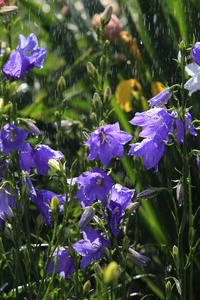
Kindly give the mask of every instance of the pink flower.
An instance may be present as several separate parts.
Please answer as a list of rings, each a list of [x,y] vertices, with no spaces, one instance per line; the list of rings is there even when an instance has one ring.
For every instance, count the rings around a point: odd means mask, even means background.
[[[112,14],[111,17],[110,22],[105,26],[104,31],[104,38],[109,40],[110,41],[114,41],[118,38],[119,34],[121,31],[123,27],[119,20],[116,16],[117,15]],[[92,20],[92,24],[96,27],[100,27],[101,21],[101,15],[97,14],[95,14]]]
[[[0,7],[6,6],[5,5],[5,4],[4,0],[0,0]]]

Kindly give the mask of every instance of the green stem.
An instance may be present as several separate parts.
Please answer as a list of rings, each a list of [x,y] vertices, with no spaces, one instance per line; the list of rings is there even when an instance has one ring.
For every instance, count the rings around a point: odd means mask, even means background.
[[[183,42],[181,42],[182,44],[181,62],[182,74],[181,94],[182,106],[182,113],[183,135],[183,148],[182,163],[183,183],[184,195],[183,204],[183,211],[181,223],[179,231],[178,241],[179,259],[179,272],[181,287],[181,298],[182,300],[186,300],[186,273],[184,269],[185,262],[184,243],[184,234],[187,217],[188,213],[187,192],[187,167],[188,163],[187,146],[186,133],[187,135],[185,124],[185,116],[186,108],[184,96],[184,92],[185,72],[185,46]]]

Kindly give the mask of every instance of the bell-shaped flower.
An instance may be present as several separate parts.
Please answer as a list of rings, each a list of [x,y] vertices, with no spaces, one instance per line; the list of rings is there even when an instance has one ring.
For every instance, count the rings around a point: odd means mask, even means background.
[[[192,93],[200,89],[200,67],[199,65],[195,63],[191,63],[191,64],[186,65],[185,70],[191,78],[185,83],[184,88],[188,90],[189,90],[189,95],[192,95]]]
[[[51,209],[51,201],[54,196],[56,196],[57,197],[59,201],[59,207],[61,212],[63,209],[63,205],[65,201],[66,197],[63,193],[63,195],[57,195],[54,193],[50,191],[46,190],[43,190],[38,192],[36,197],[34,197],[34,202],[38,210],[42,215],[46,226],[52,226],[51,223],[50,214],[52,210]]]
[[[77,193],[75,197],[75,198],[79,198],[81,203],[82,207],[90,206],[93,202],[93,201],[97,199],[105,203],[107,195],[108,195],[114,183],[112,179],[102,170],[97,167],[89,171],[83,173],[83,174],[76,178],[76,182],[80,185],[80,188]]]
[[[83,230],[83,237],[84,239],[79,241],[72,245],[75,250],[83,257],[81,261],[80,268],[83,269],[85,268],[91,263],[95,260],[99,260],[99,259],[103,258],[102,247],[103,246],[107,248],[109,248],[109,244],[108,240],[101,235],[99,231],[89,227],[85,227]]]
[[[139,135],[140,137],[144,137],[148,139],[153,139],[155,144],[159,145],[161,141],[163,141],[167,137],[171,127],[173,123],[173,119],[172,117],[165,108],[160,108],[154,107],[154,108],[144,112],[140,113],[136,113],[135,117],[129,122],[134,125],[143,126],[143,130],[141,131]]]
[[[145,139],[140,143],[130,144],[131,148],[129,151],[128,155],[132,155],[135,157],[143,156],[143,163],[145,167],[145,171],[154,167],[156,168],[155,171],[157,170],[157,166],[160,160],[164,154],[165,150],[165,146],[163,142],[160,142],[157,146],[153,139]]]
[[[45,175],[47,175],[49,168],[48,161],[51,159],[59,160],[63,158],[65,156],[59,151],[54,150],[49,147],[49,146],[41,144],[37,146],[37,148],[33,150],[30,145],[26,142],[22,151],[19,155],[19,160],[21,169],[25,172],[29,174],[30,174],[30,167],[35,167],[37,170],[38,174]]]
[[[200,42],[196,42],[192,50],[191,55],[195,63],[199,65],[200,67]]]
[[[25,131],[18,127],[14,125],[6,124],[0,132],[0,147],[2,155],[6,155],[10,153],[12,150],[16,150],[18,151],[23,150],[24,146],[24,141],[27,137],[28,136],[28,132]]]
[[[139,253],[133,249],[131,248],[129,248],[129,250],[127,254],[127,258],[134,262],[142,271],[144,270],[144,266],[146,266],[147,262],[151,259]]]
[[[59,250],[59,251],[56,249],[53,255],[47,270],[49,273],[53,273],[55,264],[56,257],[57,259],[57,263],[55,271],[57,273],[59,273],[59,276],[63,276],[64,278],[68,278],[70,275],[70,273],[74,273],[75,271],[72,257],[70,257],[68,252],[64,247],[60,247]],[[58,254],[57,255],[57,250],[58,252]],[[58,259],[57,257],[58,256]]]
[[[36,35],[33,33],[29,34],[29,35],[27,39],[21,34],[19,34],[19,43],[17,48],[11,54],[9,59],[5,65],[3,66],[2,73],[3,73],[5,77],[9,78],[11,77],[16,80],[21,78],[26,72],[36,67],[40,70],[43,68],[43,62],[46,56],[47,52],[46,50],[40,47],[38,47],[38,43]]]
[[[12,217],[13,215],[9,207],[16,209],[16,204],[11,191],[8,184],[5,185],[1,184],[0,189],[0,214],[4,214],[2,216],[5,214]],[[3,217],[2,218],[3,220]]]
[[[135,190],[133,189],[131,190],[125,187],[123,187],[119,184],[116,184],[112,189],[109,198],[107,207],[109,212],[110,225],[113,235],[116,236],[119,234],[120,230],[118,227],[121,222],[122,222],[122,218],[125,213],[125,208],[132,204],[131,198],[134,196]]]
[[[162,107],[163,105],[167,104],[168,100],[171,98],[172,94],[172,93],[169,88],[166,88],[154,97],[149,100],[148,101],[149,105],[153,107],[154,106]]]
[[[88,160],[92,160],[98,158],[101,160],[102,164],[106,167],[108,167],[109,163],[113,156],[122,157],[124,157],[124,146],[122,146],[132,139],[132,136],[124,131],[120,130],[119,124],[118,122],[116,123],[111,125],[107,125],[101,126],[91,134],[90,139],[84,144],[89,147],[90,153],[88,157]]]

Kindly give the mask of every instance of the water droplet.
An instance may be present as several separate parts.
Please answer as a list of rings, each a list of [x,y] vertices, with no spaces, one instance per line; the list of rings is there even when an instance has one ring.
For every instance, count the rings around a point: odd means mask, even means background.
[[[171,272],[172,268],[171,264],[170,266],[169,264],[166,268],[167,272]]]

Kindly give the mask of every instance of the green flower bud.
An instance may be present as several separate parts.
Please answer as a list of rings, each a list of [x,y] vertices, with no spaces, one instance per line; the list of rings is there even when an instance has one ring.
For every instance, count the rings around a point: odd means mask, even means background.
[[[170,300],[171,298],[172,290],[172,286],[170,281],[167,281],[166,285],[165,286],[166,296],[166,300]]]
[[[172,249],[172,256],[174,260],[175,265],[178,270],[179,267],[179,251],[177,246],[175,244]]]
[[[110,21],[112,13],[112,6],[110,5],[108,6],[107,6],[103,13],[101,15],[101,22],[103,27],[107,25]]]
[[[0,98],[0,113],[2,111],[4,106],[4,102],[3,98]]]
[[[135,202],[126,207],[125,211],[125,215],[127,216],[133,213],[134,211],[135,213],[135,211],[138,207],[139,206],[139,202]]]
[[[50,159],[48,162],[48,164],[53,170],[54,172],[54,170],[57,171],[61,171],[60,165],[58,161],[54,159]]]
[[[109,260],[110,258],[110,254],[108,248],[104,246],[102,246],[101,249],[103,255]]]
[[[18,86],[16,81],[13,81],[15,82],[10,83],[7,88],[5,93],[5,97],[8,101],[9,100],[16,95],[16,93]]]
[[[102,279],[102,270],[99,264],[95,262],[94,266],[94,270],[96,274],[99,279]]]
[[[119,272],[118,265],[115,261],[112,261],[108,266],[104,272],[104,283],[107,285],[111,285],[116,282],[120,274]]]
[[[151,187],[153,188],[147,189],[143,191],[137,195],[137,199],[149,199],[153,198],[158,195],[161,191],[165,190],[165,188],[157,188]]]
[[[94,112],[91,113],[91,118],[92,124],[96,125],[97,123],[97,114]]]
[[[2,66],[8,61],[11,53],[11,49],[8,47],[7,47],[3,55],[2,60]]]
[[[51,206],[52,212],[54,210],[55,211],[59,210],[59,201],[57,197],[56,196],[53,196],[52,200],[51,198]]]
[[[86,281],[83,287],[83,293],[86,294],[90,291],[91,285],[91,283],[89,279],[88,281]]]
[[[181,50],[182,53],[186,48],[186,46],[184,41],[181,41],[179,45],[179,49]]]
[[[112,97],[112,92],[110,86],[108,86],[105,88],[104,95],[104,101],[105,103],[109,103]]]
[[[97,79],[97,71],[93,64],[90,62],[88,62],[87,65],[87,71],[93,79]]]
[[[58,81],[57,84],[57,90],[60,94],[61,93],[66,89],[66,82],[64,77],[62,76],[61,76]]]
[[[125,236],[123,240],[122,247],[124,250],[128,250],[130,245],[130,242],[127,236]]]
[[[93,96],[92,103],[95,109],[99,109],[97,108],[101,107],[101,99],[98,93],[95,92]]]

